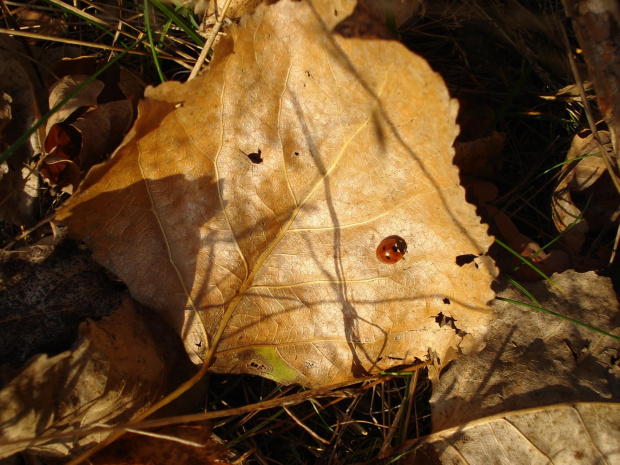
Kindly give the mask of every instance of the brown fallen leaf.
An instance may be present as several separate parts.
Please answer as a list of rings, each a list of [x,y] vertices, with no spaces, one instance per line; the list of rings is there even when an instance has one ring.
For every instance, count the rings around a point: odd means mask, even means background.
[[[491,164],[495,161],[499,159],[504,146],[506,135],[493,131],[491,135],[477,139],[468,141],[456,141],[455,146],[456,154],[454,163],[460,168],[462,174],[474,174],[485,176],[493,172]]]
[[[12,116],[11,107],[12,99],[10,95],[0,90],[0,142],[2,138],[5,127],[12,121]]]
[[[583,50],[583,55],[593,80],[599,107],[607,124],[610,129],[617,162],[620,142],[620,94],[618,90],[620,86],[620,59],[617,52],[617,45],[620,38],[618,27],[620,20],[620,12],[617,1],[613,0],[585,1],[563,0],[566,11],[571,18],[576,35]]]
[[[494,306],[498,315],[486,340],[486,347],[478,354],[464,357],[452,363],[434,385],[431,401],[433,430],[439,431],[496,414],[568,402],[589,401],[611,401],[620,397],[620,343],[609,337],[551,315],[528,309],[506,302],[496,301]],[[532,283],[524,285],[539,302],[542,307],[589,324],[602,330],[618,334],[620,323],[620,308],[611,280],[591,272],[581,274],[570,270],[550,277],[563,291],[544,282]],[[498,295],[514,300],[522,300],[524,296],[508,288]]]
[[[460,132],[454,144],[455,150],[454,164],[459,167],[461,177],[466,174],[473,174],[479,177],[487,176],[492,173],[494,169],[493,165],[499,163],[506,136],[494,130],[487,134],[488,130],[494,120],[495,110],[489,105],[469,97],[459,97],[459,113],[456,121],[460,128]]]
[[[219,17],[221,15],[224,3],[211,2],[208,0],[192,0],[194,12],[197,16],[203,17],[207,20],[204,22],[208,25],[213,25],[216,21],[215,8],[217,8]],[[239,20],[244,14],[251,14],[261,2],[261,0],[231,0],[225,15],[233,21]]]
[[[48,120],[46,129],[45,150],[48,155],[40,171],[46,182],[53,186],[59,186],[63,191],[72,192],[87,171],[94,165],[103,161],[118,145],[134,119],[136,101],[141,95],[142,88],[139,82],[122,69],[112,68],[98,79],[88,84]],[[49,104],[52,108],[77,88],[96,70],[98,65],[96,57],[87,56],[73,59],[64,59],[53,65],[53,71],[57,71],[60,78],[50,86]]]
[[[260,7],[222,40],[208,72],[185,84],[170,82],[147,91],[135,125],[110,161],[92,168],[76,194],[56,217],[94,248],[94,256],[126,283],[137,300],[160,311],[182,338],[193,362],[201,363],[207,349],[218,342],[213,371],[258,374],[281,382],[320,387],[429,357],[432,351],[443,364],[458,354],[459,346],[475,348],[492,316],[486,304],[494,295],[489,286],[497,271],[485,253],[492,241],[465,198],[452,162],[457,108],[440,77],[424,61],[396,42],[340,36],[331,32],[354,10],[355,1],[282,2]],[[405,239],[408,251],[403,259],[392,265],[378,261],[375,249],[384,238],[395,235]],[[255,165],[245,154],[260,151],[263,162]],[[455,325],[438,325],[438,315],[455,319]]]
[[[127,100],[131,102],[135,113],[137,107],[137,101],[142,97],[144,88],[147,86],[140,78],[133,73],[122,67],[116,66],[112,66],[100,75],[98,80],[104,84],[102,91],[97,96],[97,103],[102,104]],[[75,76],[84,75],[89,76],[96,72],[101,65],[100,58],[98,55],[77,56],[72,59],[69,54],[62,57],[49,66],[52,72],[46,75],[49,79],[46,81],[48,88],[52,89],[58,81],[67,76]]]
[[[609,226],[610,221],[617,209],[620,198],[612,183],[601,156],[599,147],[596,143],[590,130],[585,129],[574,137],[566,158],[567,162],[582,156],[593,155],[575,162],[566,164],[552,197],[552,207],[553,219],[557,230],[563,234],[562,239],[570,249],[576,254],[580,253],[588,232],[600,230],[602,227]],[[609,131],[599,129],[598,133],[604,146],[608,146],[612,143]],[[591,195],[590,207],[584,212],[585,205]]]
[[[35,31],[42,36],[63,36],[67,30],[67,23],[65,18],[59,15],[50,15],[40,11],[37,11],[27,7],[18,7],[12,13],[21,30]],[[37,39],[30,38],[28,43],[35,44]]]
[[[76,246],[71,240],[56,246],[37,244],[10,252],[0,251],[0,306],[2,313],[0,320],[0,364],[8,364],[15,369],[19,368],[32,356],[41,353],[55,355],[68,349],[74,341],[80,323],[87,318],[96,319],[109,315],[120,303],[126,292],[108,279],[105,270],[93,260],[87,250]]]
[[[491,253],[501,271],[507,273],[519,280],[533,281],[543,279],[538,271],[548,276],[556,272],[561,272],[570,268],[570,262],[568,254],[561,250],[544,251],[539,244],[520,231],[508,215],[493,205],[492,201],[496,199],[499,191],[495,185],[487,181],[473,180],[467,183],[468,194],[484,211],[484,217],[491,225],[491,230],[511,249],[523,257],[527,258],[536,266],[537,271],[525,265],[522,260],[510,253],[498,244],[495,249],[491,249]]]
[[[620,438],[617,432],[617,426],[620,421],[620,403],[581,403],[562,404],[507,413],[483,419],[430,435],[422,441],[416,441],[400,449],[399,454],[408,451],[406,463],[411,465],[466,463],[472,465],[485,465],[493,463],[516,465],[528,465],[536,463],[548,463],[572,465],[578,463],[617,463],[620,456]]]
[[[79,452],[103,440],[110,433],[98,431],[84,436],[20,443],[15,442],[52,433],[71,432],[81,428],[101,424],[113,425],[127,422],[146,409],[166,391],[165,364],[156,340],[135,312],[132,301],[127,298],[115,313],[99,322],[88,320],[81,325],[78,345],[71,351],[67,351],[53,357],[38,355],[0,391],[0,457],[5,457],[25,449],[31,454],[60,456]]]
[[[496,301],[494,305],[498,316],[487,335],[486,346],[481,352],[460,358],[451,364],[434,384],[431,401],[433,433],[425,438],[413,440],[389,452],[390,457],[405,455],[409,464],[448,463],[488,464],[493,463],[527,464],[534,463],[599,463],[601,459],[608,463],[616,463],[620,454],[620,435],[616,426],[620,420],[620,405],[616,402],[620,394],[620,344],[611,338],[550,315],[522,308],[507,302]],[[543,307],[586,322],[598,328],[618,334],[620,322],[620,309],[611,280],[590,272],[582,274],[570,270],[551,277],[564,291],[542,282],[525,286]],[[501,297],[519,300],[516,291],[510,289],[500,292]]]

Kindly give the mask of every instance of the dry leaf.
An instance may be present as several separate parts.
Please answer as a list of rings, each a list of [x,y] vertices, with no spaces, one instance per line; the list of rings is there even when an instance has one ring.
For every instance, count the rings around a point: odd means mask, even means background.
[[[414,465],[434,463],[480,465],[494,464],[511,465],[552,464],[559,465],[590,464],[615,464],[620,462],[620,437],[617,426],[620,422],[620,403],[577,403],[556,405],[514,412],[487,418],[428,436],[422,445],[405,456],[405,463]]]
[[[129,100],[132,104],[135,111],[138,101],[142,96],[146,84],[137,76],[124,68],[117,66],[112,66],[98,76],[98,80],[104,84],[103,90],[97,97],[97,103],[102,104],[117,101]],[[47,84],[50,89],[54,87],[58,81],[65,77],[84,75],[89,76],[95,73],[102,64],[99,55],[77,56],[71,59],[68,54],[49,65],[52,73],[46,75],[50,78]],[[50,52],[53,56],[53,48]]]
[[[607,401],[620,398],[620,343],[609,337],[551,315],[517,306],[507,302],[497,301],[494,305],[497,315],[488,334],[486,347],[478,354],[462,358],[454,362],[443,372],[439,382],[434,385],[431,401],[433,430],[439,431],[498,413],[574,401]],[[611,281],[592,272],[581,274],[571,270],[552,276],[552,280],[560,287],[561,291],[545,282],[524,285],[543,307],[591,325],[602,330],[618,334],[620,323],[620,307]],[[506,290],[499,295],[514,300],[526,298],[512,290]]]
[[[222,10],[224,3],[214,2],[207,0],[192,0],[191,2],[180,0],[166,0],[177,5],[181,3],[185,4],[190,3],[194,3],[194,12],[196,15],[201,17],[206,16],[206,24],[212,25],[216,22],[216,18],[214,14],[214,8],[218,7],[218,13],[221,17]],[[226,17],[232,20],[238,20],[245,14],[251,14],[261,2],[263,0],[231,0],[228,9],[226,13]]]
[[[48,155],[40,171],[44,179],[52,186],[58,186],[67,192],[72,192],[87,171],[95,164],[102,162],[119,144],[134,118],[134,106],[141,93],[141,88],[137,81],[118,68],[112,68],[97,79],[90,83],[71,99],[57,112],[52,115],[47,123],[45,149]],[[97,57],[86,56],[73,59],[63,59],[53,67],[62,77],[50,87],[49,107],[54,107],[87,79],[97,68]],[[66,74],[73,69],[75,74]],[[81,72],[88,74],[76,74]]]
[[[130,300],[126,300],[117,311],[99,322],[87,321],[80,326],[80,342],[73,351],[67,351],[50,358],[45,355],[37,356],[0,391],[0,457],[5,457],[25,449],[32,453],[60,456],[81,451],[99,442],[107,436],[107,432],[92,433],[79,438],[72,437],[42,442],[14,443],[19,440],[58,432],[72,432],[82,427],[103,423],[109,425],[127,422],[146,409],[166,391],[163,357],[159,355],[157,342],[136,313]]]
[[[334,2],[281,2],[260,8],[223,39],[209,71],[187,84],[170,82],[148,91],[136,124],[110,162],[94,167],[58,218],[94,248],[95,257],[126,283],[136,299],[162,312],[182,338],[193,361],[199,364],[223,320],[226,325],[213,367],[214,371],[257,374],[282,382],[319,386],[346,380],[429,357],[429,350],[437,354],[443,364],[456,354],[464,337],[473,348],[491,317],[486,304],[494,295],[489,286],[496,272],[492,261],[484,255],[492,241],[467,202],[452,161],[457,107],[439,76],[421,59],[396,42],[344,37],[329,32],[354,9],[355,1]],[[406,240],[408,251],[404,259],[393,265],[378,262],[375,249],[383,239],[394,234]],[[458,329],[436,322],[440,314],[455,319]],[[260,150],[261,164],[248,158]]]
[[[564,233],[562,239],[573,252],[579,253],[584,242],[586,233],[607,226],[618,205],[619,196],[613,185],[600,154],[600,149],[590,130],[586,129],[575,135],[566,157],[567,161],[588,155],[594,155],[572,163],[566,164],[559,182],[552,197],[552,208],[553,218],[557,231]],[[598,134],[604,147],[611,144],[611,137],[609,131],[599,129]],[[589,196],[592,196],[590,206],[587,211],[583,211]],[[584,217],[578,219],[583,212]]]
[[[3,133],[5,128],[12,120],[12,116],[11,107],[12,99],[10,95],[0,90],[0,140],[4,139],[3,138]]]
[[[13,13],[16,20],[22,30],[29,30],[34,31],[42,36],[64,36],[67,31],[67,23],[64,17],[58,15],[52,16],[32,9],[27,7],[19,8]],[[38,39],[30,38],[27,40],[32,44],[36,43]]]
[[[491,106],[470,97],[459,97],[459,103],[460,107],[457,122],[460,128],[460,132],[455,143],[455,154],[454,163],[459,167],[461,178],[465,174],[473,174],[478,177],[487,176],[493,172],[493,165],[498,164],[502,153],[506,136],[494,130],[488,133],[489,129],[495,120],[495,110]]]
[[[485,176],[493,172],[491,164],[499,159],[504,146],[506,135],[493,131],[490,136],[467,141],[456,141],[455,146],[456,153],[454,163],[459,167],[461,174],[473,174]]]

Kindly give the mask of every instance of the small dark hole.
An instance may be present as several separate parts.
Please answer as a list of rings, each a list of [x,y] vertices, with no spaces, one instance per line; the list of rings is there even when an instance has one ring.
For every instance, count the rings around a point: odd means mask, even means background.
[[[461,267],[474,261],[476,257],[476,255],[471,254],[467,254],[465,255],[461,255],[456,257],[456,264]]]
[[[259,164],[263,162],[263,158],[261,157],[261,153],[262,153],[260,149],[258,149],[258,152],[247,154],[248,158],[255,164]]]

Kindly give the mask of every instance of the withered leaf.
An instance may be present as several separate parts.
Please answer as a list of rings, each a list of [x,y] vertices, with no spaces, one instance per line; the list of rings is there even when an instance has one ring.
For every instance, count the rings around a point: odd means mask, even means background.
[[[431,401],[433,429],[440,431],[500,413],[576,401],[610,401],[620,396],[620,369],[618,362],[620,343],[611,338],[552,315],[542,313],[496,299],[494,303],[498,316],[487,335],[485,348],[481,352],[463,357],[451,364],[434,385]],[[542,307],[589,324],[599,329],[617,334],[620,321],[620,308],[611,280],[591,272],[582,273],[569,270],[559,274],[553,274],[552,279],[562,291],[546,282],[531,283],[523,285]],[[520,300],[519,292],[509,288],[498,294],[507,299]]]
[[[615,403],[581,402],[572,404],[563,404],[518,411],[486,418],[427,436],[421,448],[418,443],[408,456],[411,465],[419,465],[431,463],[466,463],[472,465],[485,465],[491,463],[509,463],[513,465],[529,465],[535,463],[571,464],[578,463],[616,463],[620,452],[616,425],[620,420],[620,405]]]
[[[192,359],[198,364],[224,324],[212,369],[221,372],[254,373],[282,382],[319,386],[350,379],[437,354],[443,365],[456,354],[465,337],[474,348],[492,314],[485,305],[494,295],[489,286],[496,268],[485,254],[492,240],[466,200],[452,161],[457,105],[449,96],[442,79],[421,59],[396,42],[343,37],[331,32],[354,9],[355,1],[280,2],[259,8],[220,42],[209,72],[185,84],[170,82],[148,91],[140,105],[138,121],[110,161],[94,167],[58,218],[95,249],[95,257],[122,279],[137,300],[161,311],[181,336]],[[395,234],[407,242],[407,255],[395,264],[380,263],[375,252],[382,239]],[[263,164],[251,163],[238,151],[260,146]],[[472,254],[476,259],[458,267],[455,257]],[[456,323],[440,327],[435,318],[441,313]]]
[[[572,252],[579,253],[586,239],[586,235],[589,231],[598,230],[608,225],[616,210],[618,205],[619,196],[612,183],[601,155],[599,146],[596,142],[592,133],[589,129],[585,129],[575,135],[566,158],[566,162],[573,161],[564,166],[560,179],[553,193],[551,205],[554,222],[557,230],[563,234],[562,240]],[[600,126],[598,136],[604,147],[611,145],[611,133]],[[597,207],[585,209],[590,196]],[[573,159],[585,157],[577,161]]]
[[[79,452],[103,440],[109,433],[92,431],[89,435],[41,441],[32,438],[62,432],[72,432],[85,426],[105,423],[109,425],[125,423],[144,411],[166,392],[165,358],[148,326],[138,316],[132,301],[127,298],[112,315],[98,322],[89,320],[81,324],[76,348],[51,357],[44,354],[33,357],[23,370],[12,379],[0,392],[0,457],[5,457],[25,449],[33,453],[58,456]],[[30,441],[17,442],[26,439]]]

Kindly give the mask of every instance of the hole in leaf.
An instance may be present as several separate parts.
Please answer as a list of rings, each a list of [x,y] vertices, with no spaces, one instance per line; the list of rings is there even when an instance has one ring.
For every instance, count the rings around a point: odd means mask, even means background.
[[[243,151],[239,149],[242,153],[248,157],[252,163],[257,164],[263,163],[263,159],[261,155],[262,153],[260,148],[256,151],[258,152],[253,152],[248,154]]]
[[[461,255],[456,257],[456,264],[461,267],[467,264],[471,263],[475,260],[476,256],[472,254],[468,254],[464,255]]]
[[[436,321],[440,328],[447,325],[455,331],[458,336],[463,337],[468,333],[459,329],[456,325],[456,320],[452,317],[446,316],[441,312],[435,317],[435,321]]]

